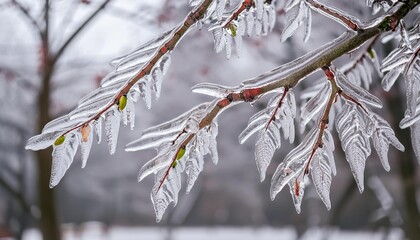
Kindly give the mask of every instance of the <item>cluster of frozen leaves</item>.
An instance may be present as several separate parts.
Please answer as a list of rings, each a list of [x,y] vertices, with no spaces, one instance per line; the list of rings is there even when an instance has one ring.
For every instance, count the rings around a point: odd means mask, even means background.
[[[381,70],[386,73],[382,81],[382,85],[385,90],[389,91],[396,81],[399,76],[402,75],[405,81],[407,104],[407,108],[404,119],[400,123],[401,128],[411,127],[411,134],[412,144],[417,158],[420,162],[420,100],[420,18],[418,18],[414,25],[410,30],[407,30],[402,20],[399,26],[399,35],[396,36],[401,40],[399,46],[390,53],[382,62]]]
[[[125,95],[119,94],[138,73],[158,51],[159,46],[171,37],[171,31],[161,36],[146,43],[133,52],[112,62],[115,66],[115,71],[107,75],[101,82],[100,87],[87,95],[80,100],[76,109],[67,114],[52,121],[46,124],[41,134],[35,136],[28,140],[26,149],[39,150],[53,145],[53,164],[50,185],[52,188],[60,181],[71,164],[79,145],[81,146],[82,160],[82,168],[86,165],[87,160],[93,140],[93,128],[96,133],[99,144],[101,142],[103,129],[104,129],[110,154],[115,153],[120,124],[129,125],[133,130],[135,122],[135,109],[134,104],[141,97],[144,101],[147,107],[150,108],[152,100],[152,93],[154,93],[156,98],[159,98],[163,77],[167,72],[170,62],[170,53],[165,53],[154,66],[151,71],[131,87]]]
[[[281,142],[280,129],[282,129],[284,138],[289,140],[291,144],[295,138],[294,119],[296,115],[296,104],[293,92],[283,88],[271,98],[266,108],[257,113],[249,119],[248,125],[239,136],[239,142],[242,144],[252,135],[258,131],[258,135],[256,143],[255,158],[260,175],[260,180],[264,182],[267,168],[270,163],[276,149],[281,148]]]
[[[40,134],[28,140],[26,149],[38,150],[53,146],[53,163],[50,186],[54,187],[62,178],[72,162],[79,145],[81,146],[82,160],[82,167],[85,166],[93,140],[93,132],[96,132],[98,143],[101,142],[103,127],[105,134],[110,154],[115,153],[120,124],[129,125],[132,130],[134,128],[135,112],[134,103],[142,98],[147,108],[151,108],[153,94],[157,100],[160,96],[163,78],[169,67],[171,60],[170,56],[171,52],[167,45],[184,26],[184,22],[188,20],[189,15],[186,20],[174,28],[143,44],[130,53],[116,59],[111,62],[115,70],[102,79],[98,88],[81,99],[75,109],[68,114],[53,120],[46,125]],[[196,6],[191,12],[196,11],[200,6]]]
[[[266,35],[273,30],[276,20],[275,0],[271,1],[257,0],[246,0],[242,1],[239,1],[236,6],[223,12],[224,11],[216,11],[216,15],[213,20],[214,22],[208,29],[213,33],[214,39],[214,47],[216,52],[221,52],[225,47],[226,57],[228,60],[232,54],[232,46],[235,42],[236,55],[241,56],[243,39],[244,35],[251,36],[254,34],[257,36]],[[220,0],[217,2],[226,2],[226,0]]]
[[[206,127],[199,128],[202,118],[208,114],[213,108],[217,102],[205,103],[198,106],[178,117],[169,121],[145,130],[140,138],[127,145],[126,151],[135,151],[152,148],[157,149],[157,156],[143,165],[140,171],[138,180],[141,181],[147,176],[153,173],[155,174],[155,183],[151,194],[151,198],[155,209],[156,217],[157,221],[160,221],[168,205],[173,201],[176,206],[178,199],[178,194],[181,188],[181,174],[185,171],[187,175],[187,183],[186,192],[189,193],[201,171],[203,171],[204,161],[204,155],[210,154],[215,165],[218,161],[218,156],[216,142],[216,137],[218,133],[218,125],[216,120]],[[189,144],[185,145],[186,141]]]

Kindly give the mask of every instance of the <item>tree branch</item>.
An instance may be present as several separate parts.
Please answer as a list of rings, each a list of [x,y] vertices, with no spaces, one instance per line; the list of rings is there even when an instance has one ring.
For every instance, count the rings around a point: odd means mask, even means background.
[[[37,31],[37,32],[41,39],[43,38],[42,30],[41,29],[39,25],[34,18],[30,15],[28,11],[21,3],[16,0],[12,0],[12,4],[13,4],[17,7],[19,11],[23,13],[23,14],[26,18]]]
[[[106,7],[106,5],[112,0],[106,0],[86,19],[75,31],[65,42],[62,46],[57,52],[54,56],[52,60],[52,64],[55,64],[60,57],[63,53],[68,47],[74,39],[98,14],[102,9]]]
[[[22,194],[17,191],[4,179],[0,176],[0,186],[14,198],[16,199],[21,206],[24,211],[28,213],[28,215],[34,218],[36,217],[32,214],[31,206],[28,204],[27,203],[23,197]]]

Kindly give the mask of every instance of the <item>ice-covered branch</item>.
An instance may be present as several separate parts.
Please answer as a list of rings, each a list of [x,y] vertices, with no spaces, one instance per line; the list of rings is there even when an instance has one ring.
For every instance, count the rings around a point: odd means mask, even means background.
[[[81,146],[83,163],[86,161],[92,142],[93,134],[95,130],[100,143],[102,132],[102,120],[105,119],[105,131],[109,148],[111,155],[115,152],[119,129],[121,120],[126,126],[129,122],[132,129],[134,125],[134,102],[141,96],[150,109],[152,90],[159,98],[162,79],[168,68],[170,61],[170,53],[185,34],[199,21],[207,14],[212,14],[207,12],[213,0],[204,0],[192,10],[181,24],[157,38],[145,43],[133,52],[114,61],[115,71],[107,75],[101,82],[101,87],[92,92],[80,100],[77,108],[67,115],[53,120],[44,127],[42,133],[29,139],[26,148],[34,150],[42,149],[53,145],[53,163],[51,183],[51,187],[55,186],[61,179],[73,160],[74,155],[80,143]],[[106,0],[99,9],[105,6],[110,0]]]
[[[336,9],[332,7],[329,7],[323,4],[322,4],[315,0],[305,0],[309,5],[312,9],[322,14],[327,17],[332,19],[340,23],[350,29],[354,31],[358,31],[361,30],[360,25],[361,25],[358,19],[343,12],[343,11]]]

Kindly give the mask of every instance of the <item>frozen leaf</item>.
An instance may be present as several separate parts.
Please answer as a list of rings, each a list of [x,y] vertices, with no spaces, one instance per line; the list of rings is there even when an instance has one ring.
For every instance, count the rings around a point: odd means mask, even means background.
[[[236,91],[240,90],[240,88],[236,87],[234,88],[212,83],[199,83],[191,88],[192,92],[197,93],[203,94],[214,97],[221,98],[227,97],[227,95]]]
[[[254,0],[256,12],[256,17],[259,21],[260,20],[263,18],[264,8],[264,0]]]
[[[157,68],[153,69],[152,74],[153,89],[154,89],[156,96],[156,100],[159,99],[161,92],[162,83],[163,79],[163,74],[160,68],[159,67],[155,67]]]
[[[345,104],[342,109],[340,113],[336,116],[336,127],[338,132],[342,147],[344,151],[345,155],[357,184],[361,193],[364,189],[364,175],[365,163],[367,158],[371,152],[370,143],[367,135],[365,132],[366,124],[360,112],[353,106],[349,104]]]
[[[31,137],[27,142],[25,149],[28,149],[36,151],[37,150],[44,149],[50,146],[55,142],[58,137],[60,137],[63,132],[61,131],[53,131],[55,132],[50,132],[44,133]]]
[[[100,111],[110,104],[112,104],[113,99],[108,98],[104,98],[95,102],[90,103],[77,108],[71,112],[69,114],[70,120],[72,120],[80,118],[84,118],[88,119],[95,115]]]
[[[214,42],[214,49],[216,53],[218,53],[222,51],[226,44],[226,36],[222,27],[217,27],[211,32],[213,32]]]
[[[52,159],[51,177],[49,186],[52,188],[56,186],[60,181],[73,161],[76,152],[79,145],[80,139],[79,135],[72,132],[66,134],[66,138],[63,144],[57,146],[53,146]]]
[[[275,8],[273,4],[270,4],[267,10],[268,15],[269,29],[271,31],[273,30],[276,22],[276,16],[277,14]]]
[[[331,169],[328,163],[326,152],[321,150],[317,150],[312,160],[311,174],[314,185],[317,192],[321,199],[324,203],[328,210],[331,208],[331,203],[329,195],[330,195],[330,190],[332,178],[331,177]]]
[[[275,196],[281,191],[286,184],[290,184],[297,179],[298,175],[304,176],[303,172],[306,165],[311,155],[312,150],[316,140],[316,136],[320,133],[318,127],[314,127],[310,131],[299,145],[287,154],[285,158],[281,164],[277,168],[272,178],[271,182],[270,195],[272,200],[274,200]]]
[[[96,120],[92,122],[93,127],[94,127],[97,138],[98,144],[101,142],[102,136],[102,117],[101,117]]]
[[[246,22],[246,29],[247,35],[249,38],[252,34],[254,27],[255,22],[253,13],[251,12],[247,12],[245,16]]]
[[[301,205],[304,193],[305,187],[304,179],[305,177],[298,176],[290,181],[288,184],[290,189],[290,193],[292,197],[295,208],[297,213],[300,214],[301,210]]]
[[[402,18],[399,22],[399,26],[401,37],[402,40],[405,45],[410,49],[412,49],[411,43],[409,37],[409,35],[405,27],[405,24],[403,19]]]
[[[312,22],[312,13],[310,9],[311,8],[306,8],[305,20],[304,33],[305,31],[304,38],[304,42],[306,42],[308,41],[311,34]]]
[[[81,154],[82,168],[85,168],[92,144],[93,140],[93,129],[92,131],[90,125],[87,125],[87,127],[81,129],[82,140],[80,144],[81,150]]]
[[[155,184],[153,187],[151,194],[151,199],[154,206],[156,217],[156,221],[160,222],[165,211],[171,202],[174,202],[174,205],[176,205],[178,198],[178,194],[181,187],[181,174],[185,168],[184,164],[181,160],[180,163],[173,167],[171,172],[169,172],[165,182],[161,183],[161,180],[166,173],[165,169],[158,171],[155,178]]]
[[[335,73],[337,81],[338,86],[347,94],[357,101],[360,101],[368,104],[374,107],[381,108],[382,104],[380,100],[375,96],[370,93],[366,90],[350,82],[345,75],[341,73],[342,72],[332,66],[333,72]]]
[[[130,125],[130,129],[133,130],[135,125],[135,107],[133,101],[130,99],[129,99],[127,104],[126,111],[125,109],[127,116],[127,120]]]
[[[328,96],[330,95],[331,89],[331,84],[328,82],[324,84],[323,85],[317,95],[312,98],[302,106],[301,113],[300,121],[302,126],[304,126],[322,109],[323,109],[328,100]]]
[[[216,3],[216,7],[215,11],[216,17],[218,21],[221,21],[223,16],[224,10],[225,10],[226,0],[216,0],[215,5]]]
[[[162,57],[160,61],[159,66],[161,70],[163,75],[166,75],[167,72],[171,63],[171,60],[169,52],[168,54],[166,54]]]
[[[264,10],[263,15],[261,20],[262,24],[262,35],[264,35],[264,36],[268,34],[270,27],[269,23],[270,24],[269,20],[268,11]]]
[[[267,168],[270,163],[276,149],[280,147],[280,134],[278,129],[273,125],[275,124],[271,124],[268,128],[259,132],[255,146],[255,158],[260,176],[260,182],[264,181]]]
[[[394,84],[398,77],[401,73],[404,70],[400,68],[397,68],[392,70],[385,75],[382,80],[382,86],[385,91],[389,91]]]
[[[391,144],[399,150],[404,152],[404,147],[396,137],[393,130],[390,126],[383,118],[373,112],[371,115],[371,122],[373,131],[372,132],[372,138],[374,147],[376,150],[383,166],[386,171],[390,171],[390,166],[388,160],[387,153],[388,155],[389,144]]]
[[[281,41],[285,41],[286,40],[291,36],[292,36],[299,26],[303,24],[304,22],[310,20],[304,15],[308,12],[307,9],[308,8],[304,1],[300,1],[300,3],[295,5],[293,8],[286,12],[287,20],[287,22],[284,29],[283,29]]]
[[[117,67],[117,69],[123,68],[132,65],[137,65],[145,62],[149,60],[150,58],[157,50],[162,44],[172,37],[173,33],[176,28],[174,28],[143,44],[132,52],[124,56],[118,58],[111,61],[111,64]]]
[[[155,173],[169,166],[176,153],[176,148],[173,148],[160,155],[158,155],[143,165],[139,172],[138,179],[138,181],[142,181],[144,178],[153,173]]]
[[[233,40],[231,35],[229,34],[224,34],[226,35],[225,38],[226,43],[225,45],[226,55],[226,59],[228,59],[228,61],[231,57],[232,52],[232,48]]]
[[[146,78],[142,81],[138,83],[140,90],[140,95],[144,101],[145,103],[147,108],[150,109],[151,107],[152,96],[151,91],[150,80],[148,77],[144,77]]]
[[[106,135],[108,148],[111,155],[115,153],[117,142],[119,132],[121,116],[120,112],[118,111],[114,108],[110,109],[105,115],[105,133]]]

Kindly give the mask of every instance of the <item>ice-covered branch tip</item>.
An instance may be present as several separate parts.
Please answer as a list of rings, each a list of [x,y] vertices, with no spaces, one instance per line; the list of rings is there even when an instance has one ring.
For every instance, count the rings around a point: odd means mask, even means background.
[[[102,135],[102,122],[105,118],[105,131],[110,153],[115,152],[119,130],[120,122],[133,128],[135,119],[134,104],[141,96],[145,102],[147,107],[151,107],[152,91],[159,99],[162,80],[170,63],[170,53],[185,34],[199,21],[212,14],[208,11],[213,0],[202,0],[179,25],[156,38],[142,45],[131,53],[117,59],[112,62],[115,67],[114,71],[101,80],[101,86],[80,100],[77,108],[65,116],[55,119],[47,124],[39,135],[33,137],[27,141],[26,149],[37,150],[53,146],[53,162],[51,187],[55,186],[61,179],[73,160],[74,154],[81,139],[84,129],[95,129],[99,143]],[[86,148],[90,148],[91,144],[86,145],[82,143],[83,167],[89,152]],[[92,139],[84,142],[92,143]]]
[[[322,14],[327,17],[336,21],[347,27],[349,29],[355,31],[360,31],[361,29],[360,25],[361,25],[360,21],[356,18],[352,16],[351,16],[344,12],[335,8],[326,6],[327,5],[322,4],[315,0],[305,0],[303,1],[307,2],[312,9]]]

